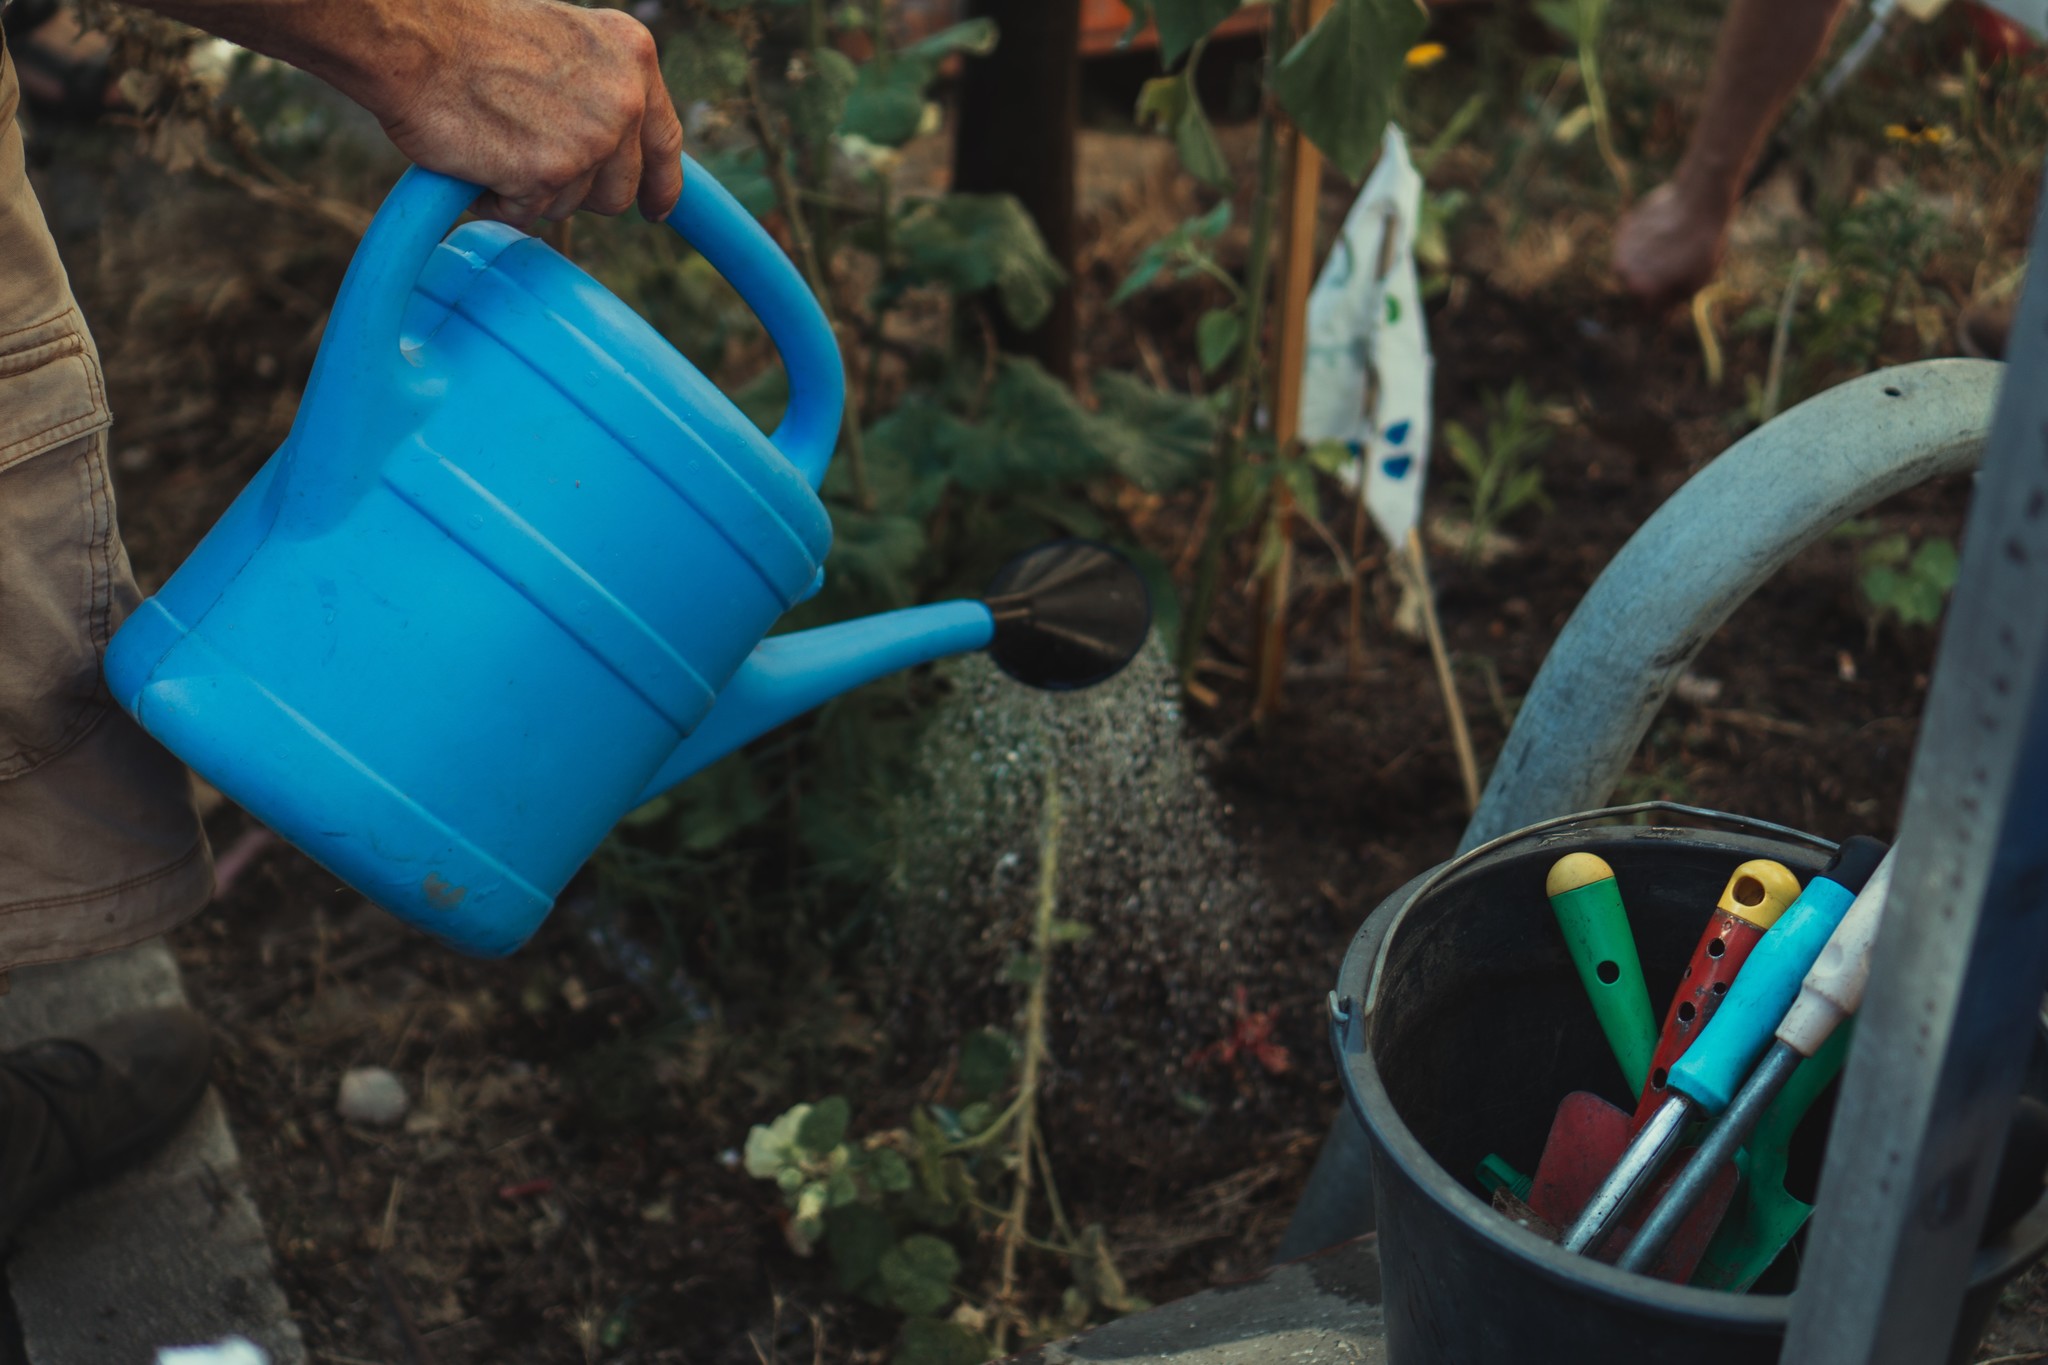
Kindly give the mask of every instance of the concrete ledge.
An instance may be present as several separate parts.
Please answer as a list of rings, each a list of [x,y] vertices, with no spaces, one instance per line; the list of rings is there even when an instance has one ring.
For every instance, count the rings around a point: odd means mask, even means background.
[[[1247,1282],[1215,1288],[1102,1326],[1081,1335],[1013,1358],[1009,1365],[1386,1365],[1379,1267],[1375,1237],[1366,1236],[1305,1259],[1282,1264]]]
[[[306,1352],[275,1276],[260,1217],[240,1171],[239,1155],[217,1095],[211,1093],[185,1128],[156,1158],[66,1203],[24,1231],[5,1272],[29,1365],[151,1365],[160,1346],[193,1345],[239,1333],[266,1348],[275,1365],[306,1365]],[[86,961],[17,970],[10,995],[0,998],[0,1050],[75,1032],[129,1009],[186,1002],[177,967],[161,939]]]

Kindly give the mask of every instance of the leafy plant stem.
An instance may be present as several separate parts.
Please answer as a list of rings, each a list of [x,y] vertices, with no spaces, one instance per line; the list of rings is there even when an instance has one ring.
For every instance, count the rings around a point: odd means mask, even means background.
[[[797,252],[800,267],[836,335],[838,324],[835,306],[804,211],[804,198],[789,171],[786,146],[772,124],[755,65],[748,63],[746,73],[748,116],[761,148],[767,173]],[[859,404],[849,404],[843,420],[843,434],[855,501],[862,510],[871,510],[874,502],[866,471]],[[822,13],[822,6],[814,4],[813,15]]]
[[[1036,909],[1033,925],[1033,952],[1041,967],[1030,984],[1023,1035],[1024,1049],[1019,1081],[1021,1110],[1017,1120],[1015,1181],[1010,1210],[1002,1231],[1003,1242],[998,1299],[1004,1310],[995,1327],[994,1346],[998,1356],[1005,1354],[1016,1279],[1017,1253],[1027,1233],[1025,1224],[1033,1183],[1033,1148],[1036,1141],[1036,1093],[1046,1049],[1046,1017],[1057,898],[1057,879],[1063,815],[1057,772],[1049,768],[1045,778],[1040,835],[1040,859]]]
[[[1058,1193],[1043,1134],[1034,1127],[1032,1141],[1049,1209],[1059,1233],[1071,1247],[1078,1244],[1078,1240],[1064,1209],[1063,1202]]]
[[[1223,553],[1233,519],[1230,503],[1236,472],[1243,459],[1262,376],[1260,340],[1263,326],[1280,179],[1278,104],[1272,88],[1277,61],[1292,47],[1292,6],[1274,5],[1264,64],[1258,151],[1259,184],[1246,272],[1245,295],[1246,321],[1240,345],[1231,422],[1220,443],[1215,473],[1216,504],[1205,531],[1194,590],[1181,634],[1179,666],[1184,683],[1192,679],[1214,607]]]
[[[1765,383],[1758,415],[1759,424],[1769,422],[1777,413],[1782,396],[1785,367],[1788,354],[1791,328],[1808,259],[1803,252],[1796,256],[1783,292],[1776,318]]]
[[[1599,65],[1598,45],[1605,0],[1581,0],[1581,9],[1592,13],[1582,21],[1578,58],[1599,151],[1624,201],[1633,197],[1632,178],[1628,166],[1620,157],[1614,143],[1612,125]]]

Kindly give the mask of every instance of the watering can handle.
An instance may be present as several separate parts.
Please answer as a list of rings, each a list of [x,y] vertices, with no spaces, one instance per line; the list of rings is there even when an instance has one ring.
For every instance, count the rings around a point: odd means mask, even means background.
[[[779,349],[789,376],[790,398],[785,417],[770,440],[814,488],[821,483],[836,445],[844,404],[844,367],[829,321],[801,275],[769,235],[723,187],[687,155],[683,155],[684,185],[678,204],[665,221],[722,273],[759,317]],[[389,392],[405,310],[417,280],[440,241],[482,191],[470,184],[413,166],[405,172],[377,212],[344,277],[307,395]],[[345,460],[303,460],[292,476],[302,493],[315,492],[313,485],[346,484],[353,476]],[[332,430],[361,432],[365,412],[356,404],[349,411],[330,415],[302,410],[300,427],[311,434]]]
[[[789,378],[790,394],[786,414],[770,440],[815,489],[821,484],[839,436],[845,398],[844,366],[834,333],[819,301],[793,263],[748,211],[714,178],[684,154],[684,188],[677,204],[664,221],[721,273],[757,315],[777,347]]]

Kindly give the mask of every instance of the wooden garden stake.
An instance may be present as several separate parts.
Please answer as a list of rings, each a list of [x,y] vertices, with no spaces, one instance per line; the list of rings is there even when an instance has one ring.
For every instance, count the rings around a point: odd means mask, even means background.
[[[1407,540],[1407,557],[1421,606],[1425,630],[1443,695],[1465,794],[1468,813],[1477,811],[1481,790],[1476,756],[1462,702],[1457,689],[1435,604],[1433,586],[1430,580],[1425,549],[1419,528],[1410,528]]]
[[[1323,163],[1315,146],[1297,130],[1291,134],[1292,153],[1286,203],[1286,232],[1281,244],[1280,285],[1276,306],[1277,357],[1272,409],[1276,458],[1287,459],[1297,436],[1300,399],[1307,344],[1307,306],[1314,273],[1318,199]],[[1273,495],[1279,557],[1261,580],[1256,649],[1256,688],[1252,716],[1255,724],[1263,723],[1280,705],[1284,677],[1293,555],[1294,501],[1290,487],[1276,479]],[[1307,33],[1330,8],[1334,0],[1306,0],[1305,20],[1295,31]]]

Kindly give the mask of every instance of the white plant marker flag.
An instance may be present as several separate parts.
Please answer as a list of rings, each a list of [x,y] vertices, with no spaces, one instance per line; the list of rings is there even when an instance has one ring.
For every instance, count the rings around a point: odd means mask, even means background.
[[[1345,480],[1356,488],[1360,465],[1364,472],[1364,496],[1371,518],[1394,548],[1401,549],[1419,523],[1430,448],[1433,368],[1413,253],[1423,187],[1399,127],[1388,124],[1381,157],[1352,208],[1309,298],[1307,351],[1298,427],[1303,441],[1342,441],[1359,457]]]

